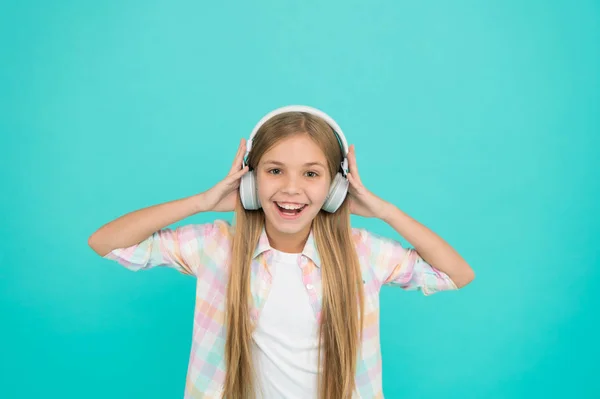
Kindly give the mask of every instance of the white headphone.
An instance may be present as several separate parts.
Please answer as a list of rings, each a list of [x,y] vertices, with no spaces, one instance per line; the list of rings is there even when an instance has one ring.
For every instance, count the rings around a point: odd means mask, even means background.
[[[301,105],[289,105],[274,110],[263,117],[255,126],[247,142],[246,149],[242,164],[242,168],[247,165],[247,157],[251,150],[254,137],[262,125],[274,116],[288,112],[305,112],[319,117],[326,121],[335,133],[343,153],[343,159],[340,165],[340,172],[337,173],[330,187],[329,192],[322,209],[331,213],[335,212],[342,204],[347,194],[349,183],[347,179],[348,167],[347,155],[348,153],[348,146],[344,135],[338,124],[328,115],[322,111],[312,107]],[[241,201],[245,209],[250,210],[256,210],[261,208],[255,174],[250,170],[242,176],[239,189]]]

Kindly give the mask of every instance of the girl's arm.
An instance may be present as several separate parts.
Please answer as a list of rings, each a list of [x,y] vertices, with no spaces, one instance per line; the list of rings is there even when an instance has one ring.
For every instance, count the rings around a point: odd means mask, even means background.
[[[393,228],[412,245],[421,257],[432,266],[448,275],[458,288],[464,287],[474,279],[475,275],[473,270],[461,256],[446,242],[442,238],[422,224],[412,218],[391,203],[386,202],[382,212],[380,218],[387,223]]]
[[[128,213],[102,226],[88,238],[88,244],[97,254],[103,257],[115,249],[129,247],[145,240],[155,232],[197,213],[204,211],[201,204],[205,203],[203,198],[204,192],[192,196],[152,206]]]
[[[238,190],[241,177],[248,171],[248,167],[241,168],[242,160],[246,146],[245,139],[241,139],[237,152],[230,170],[227,176],[209,190],[192,196],[152,206],[128,213],[104,225],[91,235],[88,240],[88,244],[95,252],[104,257],[114,249],[126,248],[142,242],[156,232],[174,223],[200,212],[212,211],[219,212],[232,212],[239,197]]]

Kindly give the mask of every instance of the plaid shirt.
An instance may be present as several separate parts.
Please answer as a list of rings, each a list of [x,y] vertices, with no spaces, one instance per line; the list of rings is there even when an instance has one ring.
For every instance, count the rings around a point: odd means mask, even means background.
[[[212,399],[221,398],[225,374],[225,303],[231,247],[234,226],[223,220],[217,220],[213,223],[190,224],[173,229],[167,228],[158,231],[140,243],[127,248],[116,249],[104,256],[134,271],[143,270],[158,266],[166,266],[196,277],[196,297],[192,346],[189,361],[184,395],[185,399]],[[443,290],[458,289],[452,280],[445,274],[425,262],[413,248],[405,248],[397,241],[379,236],[364,229],[352,228],[352,234],[361,267],[365,298],[362,350],[357,366],[355,378],[357,391],[353,398],[383,398],[379,322],[379,292],[383,284],[395,285],[407,290],[421,290],[426,296]],[[251,319],[256,322],[265,303],[272,281],[269,268],[272,252],[264,227],[253,255],[251,266],[251,289],[253,300],[250,311]],[[302,271],[303,280],[316,318],[320,321],[322,301],[321,261],[311,232],[299,259],[298,266]]]

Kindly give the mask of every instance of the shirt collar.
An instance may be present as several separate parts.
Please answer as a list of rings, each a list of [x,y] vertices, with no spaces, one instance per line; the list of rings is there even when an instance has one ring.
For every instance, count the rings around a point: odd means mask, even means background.
[[[321,267],[321,261],[316,246],[312,229],[311,228],[308,238],[302,251],[302,255],[307,256],[305,257],[310,258],[317,267]],[[269,251],[273,249],[270,245],[266,231],[264,225],[258,242],[253,254],[252,258],[255,258],[264,252]]]

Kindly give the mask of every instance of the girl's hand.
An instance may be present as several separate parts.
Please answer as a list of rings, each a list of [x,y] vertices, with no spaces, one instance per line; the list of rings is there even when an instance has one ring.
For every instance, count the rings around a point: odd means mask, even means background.
[[[202,211],[227,212],[233,212],[239,197],[239,191],[240,179],[249,169],[248,165],[241,169],[242,162],[246,151],[246,140],[242,138],[236,155],[231,168],[227,176],[213,187],[207,191],[201,194],[201,205]]]
[[[387,208],[388,203],[365,188],[361,181],[356,161],[354,145],[352,144],[349,149],[348,155],[349,171],[347,176],[350,184],[348,193],[350,208],[350,212],[353,214],[369,218],[373,217],[382,218]]]

